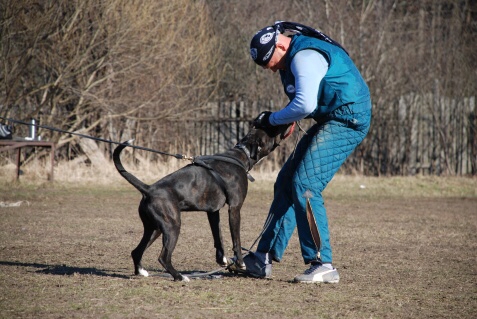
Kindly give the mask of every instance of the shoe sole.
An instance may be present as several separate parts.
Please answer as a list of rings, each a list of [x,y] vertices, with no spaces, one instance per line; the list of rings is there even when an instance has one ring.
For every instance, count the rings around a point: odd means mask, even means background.
[[[232,272],[236,274],[240,274],[255,278],[264,279],[268,279],[272,277],[270,276],[263,276],[255,274],[250,272],[245,269],[241,269],[237,267],[234,266],[236,265],[231,265],[226,268],[229,272]]]
[[[340,278],[338,273],[336,269],[331,269],[333,270],[323,270],[320,272],[313,275],[310,274],[306,275],[305,274],[297,276],[294,278],[294,282],[301,283],[328,283],[335,284],[339,282]]]
[[[268,279],[272,277],[270,276],[262,276],[251,273],[246,270],[239,269],[230,267],[227,269],[231,272],[233,272],[236,274],[240,274],[255,278],[260,279]]]

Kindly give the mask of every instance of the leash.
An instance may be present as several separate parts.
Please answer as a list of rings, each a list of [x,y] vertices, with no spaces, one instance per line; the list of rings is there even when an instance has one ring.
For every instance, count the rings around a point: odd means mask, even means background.
[[[219,279],[223,277],[224,276],[219,273],[224,273],[225,268],[220,268],[207,272],[180,272],[182,275],[187,277],[190,279]],[[149,275],[152,277],[156,277],[167,278],[171,279],[174,277],[168,273],[164,272],[160,272],[160,273]]]
[[[192,157],[181,154],[174,154],[140,146],[137,146],[127,143],[127,146],[132,148],[151,152],[163,155],[175,157],[175,158],[185,160],[191,160],[193,163],[213,171],[208,165],[203,162],[203,160],[211,159],[220,160],[234,164],[243,168],[247,173],[249,179],[253,182],[254,180],[252,176],[248,172],[251,168],[250,166],[248,170],[238,161],[233,161],[229,158],[224,158],[217,158],[217,155]],[[30,123],[0,116],[0,119],[27,126],[33,126],[61,133],[68,134],[106,143],[120,145],[124,143],[114,141],[74,132],[63,130],[53,127],[34,123]],[[241,247],[242,250],[250,252],[256,244],[270,224],[274,214],[269,214],[261,232],[249,248]],[[190,278],[212,277],[210,279],[219,278],[215,274],[224,270],[224,268],[220,268],[206,273],[193,273],[186,275]],[[285,139],[291,135],[294,130],[296,123],[299,129],[307,134],[300,125],[299,123],[294,122],[291,129],[284,135],[283,139]],[[238,144],[235,146],[243,151],[244,151],[249,159],[251,159],[247,149]],[[170,274],[158,274],[154,276],[166,277],[170,277]],[[224,188],[222,179],[221,187]],[[293,157],[297,146],[296,145],[293,154]]]
[[[224,154],[206,155],[202,155],[194,157],[192,163],[210,170],[214,169],[207,164],[207,160],[216,160],[233,164],[243,169],[246,173],[248,179],[252,182],[256,181],[249,172],[252,168],[250,153],[246,147],[245,147],[238,144],[234,147],[244,152],[248,158],[249,162],[248,168],[244,166],[242,162],[235,158]]]
[[[6,120],[15,123],[29,126],[33,126],[53,131],[77,136],[111,144],[119,145],[124,143],[122,142],[118,142],[101,138],[99,138],[79,133],[63,130],[56,128],[48,126],[30,123],[10,118],[7,118],[0,116],[0,119]],[[193,160],[193,157],[186,156],[181,154],[173,154],[165,152],[160,151],[153,149],[140,146],[136,146],[129,144],[126,146],[136,149],[143,150],[163,155],[175,157],[175,158],[185,160]]]

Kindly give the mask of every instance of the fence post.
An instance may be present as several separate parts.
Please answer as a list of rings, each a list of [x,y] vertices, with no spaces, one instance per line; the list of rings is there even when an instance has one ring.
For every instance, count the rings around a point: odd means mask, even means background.
[[[411,125],[410,130],[410,138],[409,161],[409,174],[416,175],[417,169],[417,160],[419,148],[418,139],[419,129],[418,131],[419,123],[419,109],[420,111],[419,103],[419,99],[417,95],[411,93],[410,98],[410,121]]]

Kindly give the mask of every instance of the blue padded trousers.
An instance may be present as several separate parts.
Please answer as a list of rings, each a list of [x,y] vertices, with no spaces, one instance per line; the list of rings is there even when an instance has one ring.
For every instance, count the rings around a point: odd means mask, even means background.
[[[274,197],[267,220],[268,226],[264,231],[257,247],[258,252],[269,252],[273,260],[280,261],[282,257],[295,228],[297,226],[302,255],[306,264],[316,260],[326,263],[332,263],[332,254],[327,216],[322,195],[323,190],[347,158],[365,137],[369,129],[371,118],[371,101],[368,102],[343,106],[316,122],[299,142],[294,153],[289,157],[279,173],[274,188]],[[306,202],[308,196],[318,228],[321,240],[321,247],[316,247],[312,237],[306,214]]]

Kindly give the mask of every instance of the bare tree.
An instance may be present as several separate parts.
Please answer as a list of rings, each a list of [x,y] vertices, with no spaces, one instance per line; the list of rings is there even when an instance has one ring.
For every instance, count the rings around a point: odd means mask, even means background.
[[[145,125],[154,127],[156,122],[166,119],[177,119],[204,107],[215,91],[221,72],[217,57],[213,54],[219,45],[214,34],[209,31],[207,8],[202,1],[128,1],[120,0],[100,1],[46,1],[40,2],[22,0],[2,2],[1,10],[3,18],[1,44],[3,66],[1,70],[2,90],[0,105],[2,114],[17,118],[35,117],[48,124],[73,131],[80,130],[84,133],[120,138],[122,133],[110,128],[121,128],[120,122],[126,120],[133,130]],[[70,143],[73,138],[63,135],[51,137],[58,141],[59,146]],[[149,142],[154,137],[142,136],[143,140]]]
[[[0,114],[23,119],[34,117],[53,126],[119,140],[134,136],[140,144],[150,147],[168,147],[170,142],[185,146],[194,144],[193,138],[200,139],[201,131],[185,134],[192,125],[198,129],[208,118],[217,121],[218,110],[210,105],[245,105],[239,116],[246,121],[254,117],[259,111],[280,109],[288,103],[278,76],[261,70],[249,58],[249,41],[257,30],[278,20],[296,21],[318,28],[342,44],[350,54],[369,85],[373,102],[373,119],[370,133],[344,167],[345,171],[376,175],[415,174],[421,172],[432,174],[464,174],[477,172],[476,106],[475,101],[477,70],[475,39],[477,32],[477,0],[424,0],[419,2],[391,0],[295,0],[286,2],[241,0],[155,0],[59,1],[5,0],[0,3],[1,24],[0,33]],[[68,136],[43,132],[61,145],[60,155],[73,158],[79,152],[75,140]]]

